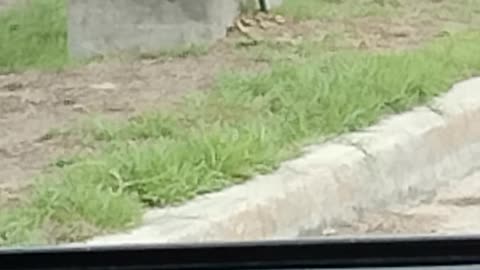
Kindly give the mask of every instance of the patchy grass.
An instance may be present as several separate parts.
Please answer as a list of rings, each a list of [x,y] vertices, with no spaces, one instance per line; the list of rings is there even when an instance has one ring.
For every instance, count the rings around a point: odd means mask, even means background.
[[[30,199],[18,207],[0,212],[0,245],[43,243],[55,243],[82,239],[100,233],[115,231],[136,224],[144,207],[163,206],[180,203],[204,193],[215,191],[245,181],[254,174],[270,172],[283,160],[294,156],[305,143],[359,129],[375,123],[384,115],[403,111],[445,91],[456,81],[470,77],[480,71],[480,32],[475,32],[442,38],[418,50],[393,53],[363,53],[352,51],[323,54],[313,49],[303,50],[295,60],[275,62],[270,70],[260,73],[224,74],[212,91],[189,98],[177,110],[151,113],[123,122],[97,121],[92,126],[81,131],[81,135],[102,146],[96,154],[88,155],[64,164],[44,177],[47,181],[39,181]]]
[[[322,40],[306,40],[299,42],[283,42],[283,43],[267,40],[260,42],[255,46],[243,48],[239,46],[237,50],[244,57],[252,60],[256,62],[276,63],[284,61],[297,61],[313,54],[326,54],[337,53],[340,51],[353,50],[354,46],[344,39],[341,34],[333,33],[326,35]]]
[[[334,18],[338,19],[364,16],[385,15],[393,12],[397,12],[399,7],[402,5],[400,0],[304,0],[300,1],[296,0],[284,0],[284,4],[277,10],[283,14],[300,20],[313,19],[329,19]]]
[[[63,67],[70,62],[67,50],[67,32],[65,0],[33,0],[25,4],[19,3],[0,12],[0,71],[12,71],[30,68],[50,69]],[[277,11],[283,14],[300,20],[311,19],[337,19],[367,16],[385,16],[405,12],[413,15],[423,13],[433,14],[446,20],[459,19],[470,21],[479,16],[480,8],[476,0],[442,1],[426,1],[404,0],[286,0],[283,6]],[[140,55],[141,58],[178,57],[199,56],[208,52],[208,46],[188,46],[181,48]],[[454,24],[444,26],[449,30],[457,28]]]
[[[200,45],[191,45],[181,46],[173,49],[161,50],[156,53],[141,53],[138,58],[147,59],[152,59],[169,57],[172,58],[198,57],[204,55],[206,55],[209,51],[210,47],[204,44]]]
[[[65,5],[65,0],[39,0],[31,1],[27,4],[18,3],[14,6],[0,12],[0,70],[7,71],[21,69],[29,67],[42,68],[56,68],[64,66],[68,62],[66,18]]]
[[[316,19],[325,20],[334,19],[338,20],[369,16],[395,16],[401,14],[406,14],[406,16],[417,16],[421,14],[427,14],[431,17],[433,12],[437,18],[442,18],[446,20],[457,19],[461,18],[464,21],[471,21],[477,17],[480,10],[477,0],[459,0],[455,1],[439,0],[427,0],[423,1],[413,0],[300,0],[284,0],[284,4],[278,10],[281,14],[300,20]]]

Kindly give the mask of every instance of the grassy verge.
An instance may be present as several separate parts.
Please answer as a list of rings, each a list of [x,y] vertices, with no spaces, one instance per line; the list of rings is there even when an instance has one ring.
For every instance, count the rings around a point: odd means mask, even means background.
[[[329,19],[333,18],[338,19],[365,16],[385,15],[397,12],[403,3],[398,0],[303,0],[299,1],[293,0],[284,0],[284,4],[277,10],[281,13],[300,20],[309,19]]]
[[[145,207],[170,205],[183,202],[201,194],[218,190],[244,181],[255,174],[271,171],[279,162],[295,155],[303,144],[319,138],[332,136],[371,125],[384,115],[403,111],[447,90],[455,81],[475,75],[480,69],[480,33],[476,32],[444,38],[415,51],[377,54],[346,51],[327,55],[317,53],[313,48],[305,49],[296,61],[275,61],[270,71],[259,73],[227,74],[220,78],[213,91],[187,99],[182,107],[173,112],[168,111],[152,113],[124,122],[97,121],[94,126],[82,131],[84,136],[104,146],[97,154],[79,158],[67,163],[40,179],[29,201],[18,207],[0,212],[0,245],[50,243],[78,240],[96,234],[125,228],[136,223]]]
[[[66,19],[65,4],[64,0],[39,0],[31,1],[27,4],[17,4],[0,12],[0,71],[11,71],[28,67],[43,68],[56,68],[64,66],[68,61]]]
[[[0,11],[0,72],[20,70],[29,68],[44,69],[61,68],[70,63],[67,48],[67,25],[65,0],[31,0],[26,4],[18,3],[11,7]],[[478,14],[479,10],[476,0],[459,0],[448,3],[443,2],[437,5],[428,1],[403,0],[284,0],[284,5],[277,11],[283,14],[300,20],[307,19],[340,19],[371,15],[378,16],[389,16],[400,13],[415,13],[422,12],[431,14],[435,13],[444,18],[456,20],[460,19],[465,20],[470,19]],[[201,46],[182,48],[172,51],[163,51],[148,55],[141,55],[140,57],[148,58],[167,57],[182,57],[190,55],[201,55],[207,52],[207,48]]]
[[[47,69],[64,67],[69,61],[67,47],[67,32],[65,0],[34,0],[24,4],[20,3],[0,12],[0,71],[12,71],[33,68]],[[390,10],[389,3],[395,0],[387,0],[387,5],[381,2],[366,0],[367,2],[360,4],[356,1],[314,0],[286,0],[284,7],[280,10],[287,15],[299,18],[316,18],[328,16],[339,16],[344,17],[355,15],[373,14]],[[178,50],[161,52],[151,55],[146,55],[141,57],[159,57],[166,56],[171,57],[204,54],[207,49],[200,47],[196,48],[183,48]]]
[[[283,14],[295,18],[299,20],[312,19],[328,20],[333,19],[338,20],[356,18],[354,17],[375,16],[409,16],[421,14],[427,14],[427,17],[434,13],[438,16],[446,20],[450,19],[457,20],[471,21],[474,17],[478,17],[478,2],[474,0],[440,1],[410,0],[284,0],[284,4],[277,10]]]

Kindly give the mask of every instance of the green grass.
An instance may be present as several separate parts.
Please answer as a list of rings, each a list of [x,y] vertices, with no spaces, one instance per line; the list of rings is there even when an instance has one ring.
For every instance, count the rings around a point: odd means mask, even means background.
[[[95,154],[73,159],[44,176],[27,202],[18,207],[0,212],[0,245],[43,243],[54,243],[82,239],[100,233],[115,231],[136,224],[145,207],[170,205],[184,202],[199,195],[243,182],[253,175],[271,171],[283,160],[295,156],[303,144],[362,128],[375,123],[384,115],[404,111],[445,91],[456,81],[472,76],[480,71],[480,32],[473,32],[444,38],[415,51],[391,53],[364,53],[347,51],[330,54],[321,54],[312,49],[306,50],[295,61],[280,61],[273,64],[271,70],[260,73],[233,73],[222,76],[212,91],[189,98],[182,107],[174,111],[152,112],[124,122],[98,121],[78,133],[103,147]]]
[[[27,4],[17,4],[7,9],[0,12],[0,71],[9,71],[33,67],[36,68],[56,68],[61,67],[68,63],[66,19],[65,4],[65,0],[36,0],[31,1]]]
[[[364,16],[379,15],[385,15],[397,12],[401,6],[401,0],[300,0],[284,0],[284,4],[277,11],[283,14],[300,20],[311,19],[329,19],[333,18],[338,19]]]
[[[339,20],[367,16],[396,16],[400,15],[407,16],[416,16],[421,15],[426,18],[430,17],[434,14],[439,17],[445,20],[462,21],[466,22],[477,21],[479,9],[478,0],[437,1],[433,0],[284,0],[284,4],[277,10],[281,13],[299,20],[314,19],[332,19]]]

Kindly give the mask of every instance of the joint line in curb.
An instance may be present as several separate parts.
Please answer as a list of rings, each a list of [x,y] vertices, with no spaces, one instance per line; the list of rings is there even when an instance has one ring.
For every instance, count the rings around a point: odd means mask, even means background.
[[[445,114],[440,109],[435,107],[435,106],[431,104],[426,104],[428,105],[424,106],[432,112],[438,115],[443,117]]]
[[[367,159],[371,160],[375,160],[375,157],[371,154],[359,143],[351,141],[347,139],[343,140],[339,142],[342,143],[346,145],[351,146],[355,148],[361,152],[365,155]]]

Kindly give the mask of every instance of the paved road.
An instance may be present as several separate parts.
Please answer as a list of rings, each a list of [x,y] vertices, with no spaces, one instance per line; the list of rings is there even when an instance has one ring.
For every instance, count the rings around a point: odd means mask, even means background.
[[[480,172],[477,172],[451,185],[441,188],[437,193],[434,198],[426,202],[413,206],[399,206],[386,210],[370,210],[363,212],[359,220],[330,228],[309,232],[301,236],[310,237],[328,234],[337,235],[394,234],[428,234],[432,233],[441,234],[455,234],[480,233]]]

